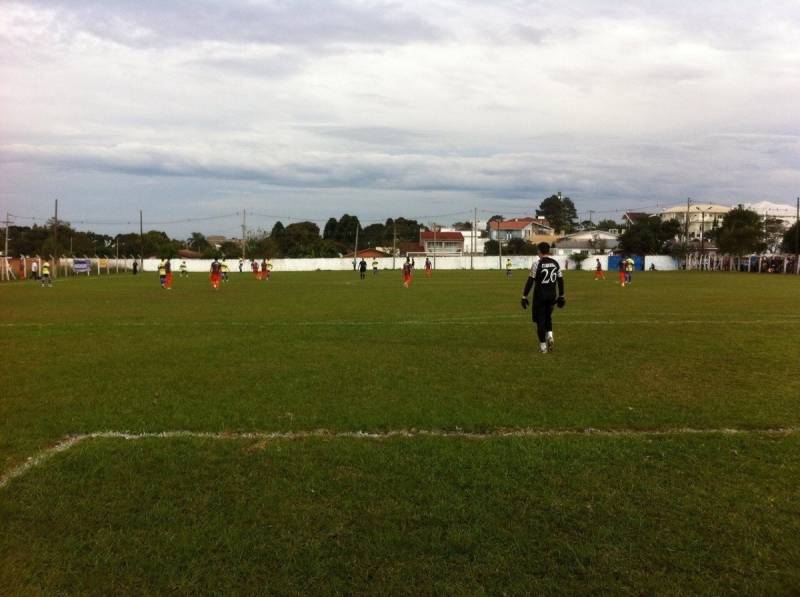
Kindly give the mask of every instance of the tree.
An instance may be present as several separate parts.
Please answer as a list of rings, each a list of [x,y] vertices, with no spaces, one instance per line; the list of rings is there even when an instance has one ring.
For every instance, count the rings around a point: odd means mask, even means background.
[[[385,241],[386,233],[384,224],[379,223],[375,223],[369,225],[363,229],[362,236],[363,234],[363,240],[360,236],[359,245],[363,247],[374,247],[383,245]]]
[[[457,222],[453,224],[453,229],[460,231],[471,231],[474,223],[467,221],[463,222]]]
[[[580,226],[581,230],[592,231],[598,228],[597,227],[592,221],[588,220],[585,220],[580,222]]]
[[[495,255],[499,255],[499,242],[495,240],[488,240],[484,246],[484,254],[488,256]]]
[[[360,239],[362,230],[358,217],[347,214],[343,214],[338,221],[333,239],[343,244],[348,247],[353,247],[355,243],[356,231],[357,229]]]
[[[391,236],[393,233],[393,226],[396,226],[397,236],[398,242],[402,241],[411,242],[419,242],[420,232],[422,226],[415,220],[411,220],[400,217],[390,223],[387,219],[386,231]]]
[[[580,251],[582,252],[574,253],[570,254],[569,259],[575,263],[577,270],[580,270],[582,262],[587,259],[589,255],[587,251]]]
[[[784,233],[781,245],[781,250],[785,253],[794,253],[798,252],[798,236],[800,233],[798,229],[800,226],[800,222],[796,222]]]
[[[721,225],[716,232],[717,246],[722,253],[738,256],[763,251],[766,246],[761,218],[756,212],[746,209],[741,205],[725,214]]]
[[[609,219],[603,219],[598,223],[596,227],[598,230],[607,231],[612,229],[616,229],[620,228],[619,224],[613,220]]]
[[[321,240],[319,227],[314,222],[305,221],[293,223],[285,228],[285,236],[284,240],[286,249],[286,255],[289,257],[315,257],[319,256]]]
[[[537,247],[521,238],[513,238],[508,241],[503,250],[504,254],[513,255],[533,255],[537,254]],[[489,241],[493,243],[497,241]]]
[[[649,254],[664,254],[669,250],[669,246],[681,229],[680,223],[676,220],[670,220],[663,223],[659,218],[651,217],[633,223],[620,237],[619,248],[628,254],[644,255]]]
[[[577,218],[577,211],[574,204],[570,198],[557,195],[553,195],[543,200],[537,211],[537,216],[541,216],[545,217],[557,232],[569,233],[573,231]]]
[[[504,217],[501,215],[492,215],[487,221],[486,228],[487,232],[493,229],[492,224],[494,222],[500,222],[504,220]]]
[[[190,236],[186,242],[187,248],[194,251],[203,252],[210,248],[210,244],[206,238],[202,233],[198,232],[192,232]]]
[[[222,243],[219,249],[221,255],[228,258],[241,255],[241,244],[233,241],[226,240],[226,241]]]
[[[328,240],[335,240],[336,230],[338,222],[335,218],[332,217],[327,220],[323,232],[323,239]]]

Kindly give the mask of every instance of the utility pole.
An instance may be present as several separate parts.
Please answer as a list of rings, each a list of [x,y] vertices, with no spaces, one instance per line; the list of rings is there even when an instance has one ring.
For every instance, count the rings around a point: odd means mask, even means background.
[[[10,214],[6,211],[5,230],[5,236],[3,258],[2,279],[7,281],[11,279],[8,270],[9,233]]]
[[[52,274],[55,278],[58,274],[58,199],[55,199],[54,222],[54,249]]]
[[[242,259],[246,259],[246,210],[243,210],[242,215]]]
[[[692,200],[689,198],[687,198],[687,205],[685,217],[684,243],[688,248],[689,222],[689,216],[690,208]]]
[[[594,210],[589,210],[589,220],[590,224],[593,224],[593,218]]]
[[[393,257],[392,267],[393,271],[395,269],[396,247],[397,240],[396,227],[396,219],[393,219],[393,242],[392,259]]]
[[[798,197],[796,207],[795,237],[795,265],[796,273],[800,273],[800,197]]]
[[[357,262],[358,245],[359,229],[359,223],[357,219],[356,220],[356,228],[355,241],[354,258],[354,262]]]
[[[144,271],[143,270],[144,247],[143,230],[143,220],[142,211],[140,208],[140,270]]]
[[[477,208],[474,208],[471,245],[470,262],[470,270],[474,269],[474,254],[476,249],[477,221]]]
[[[434,241],[433,244],[433,269],[436,269],[436,252],[437,230],[435,222],[433,224]]]
[[[119,234],[117,234],[116,239],[116,253],[115,264],[115,268],[117,275],[119,272]]]
[[[502,273],[502,244],[500,236],[501,231],[500,230],[500,225],[503,220],[502,215],[501,218],[497,223],[497,235],[498,241],[499,269]],[[560,191],[559,194],[560,197]]]

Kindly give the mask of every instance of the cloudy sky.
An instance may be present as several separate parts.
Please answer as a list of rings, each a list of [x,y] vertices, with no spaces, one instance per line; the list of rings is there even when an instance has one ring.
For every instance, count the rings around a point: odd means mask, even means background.
[[[477,206],[484,217],[492,213],[515,215],[532,211],[545,196],[560,190],[574,199],[583,217],[592,209],[596,219],[624,209],[649,209],[693,199],[726,203],[757,201],[791,202],[800,191],[800,9],[796,1],[521,1],[466,2],[429,0],[423,2],[208,0],[0,0],[0,208],[21,215],[47,215],[58,197],[61,214],[74,221],[119,222],[137,219],[141,207],[148,222],[220,216],[248,209],[252,226],[270,226],[274,215],[320,219],[350,211],[366,221],[402,215],[453,221]],[[162,226],[178,236],[192,230],[236,234],[237,217]],[[105,224],[88,226],[114,233],[127,225]]]

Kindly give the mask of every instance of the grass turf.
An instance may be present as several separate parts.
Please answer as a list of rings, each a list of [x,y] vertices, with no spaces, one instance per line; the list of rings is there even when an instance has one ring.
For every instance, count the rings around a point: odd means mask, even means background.
[[[440,272],[403,290],[395,273],[361,281],[351,273],[276,274],[269,283],[234,274],[232,282],[214,294],[201,274],[176,280],[174,291],[161,291],[154,276],[58,280],[52,290],[21,282],[0,287],[0,348],[6,356],[0,379],[0,457],[5,471],[66,434],[104,430],[375,430],[404,428],[485,430],[500,427],[641,429],[786,427],[799,425],[796,336],[800,328],[797,300],[800,278],[786,276],[680,273],[639,274],[629,289],[575,271],[567,274],[568,308],[555,314],[556,354],[538,356],[528,315],[517,308],[523,273],[508,280],[497,272]],[[203,586],[245,590],[257,581],[281,591],[448,590],[458,592],[543,590],[589,592],[609,587],[624,591],[779,590],[797,586],[798,534],[781,531],[796,516],[797,440],[714,436],[697,439],[536,438],[469,443],[458,440],[401,440],[361,445],[344,439],[277,444],[255,455],[234,441],[157,440],[134,444],[99,439],[60,456],[0,490],[0,507],[11,529],[0,541],[4,585],[18,591],[191,591]],[[349,539],[339,548],[304,519],[324,521],[329,513]],[[301,500],[307,479],[332,488],[327,501]],[[589,496],[596,494],[603,516],[577,520]],[[156,556],[135,558],[125,544],[144,525],[138,544]],[[276,529],[283,520],[292,533],[259,533],[267,509]],[[291,554],[286,566],[261,564],[257,554]],[[330,476],[337,461],[353,473],[352,484]],[[421,504],[438,504],[435,518],[413,516]],[[197,521],[187,527],[186,501],[197,504]],[[663,446],[662,468],[653,469],[653,445]],[[239,503],[236,513],[217,512],[216,504]],[[738,469],[734,450],[748,454],[747,466]],[[564,528],[534,521],[560,516]],[[94,521],[92,511],[108,503],[107,515]],[[366,548],[384,537],[375,555]],[[207,565],[219,551],[219,569]],[[556,497],[567,516],[552,507]],[[510,544],[523,550],[503,555]]]

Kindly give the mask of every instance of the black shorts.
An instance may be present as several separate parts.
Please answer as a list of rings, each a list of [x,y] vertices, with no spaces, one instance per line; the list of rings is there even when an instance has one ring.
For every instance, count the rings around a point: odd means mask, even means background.
[[[533,307],[531,311],[533,323],[536,323],[541,321],[544,322],[551,316],[556,303],[556,298],[546,298],[541,300],[534,299],[533,303]]]

